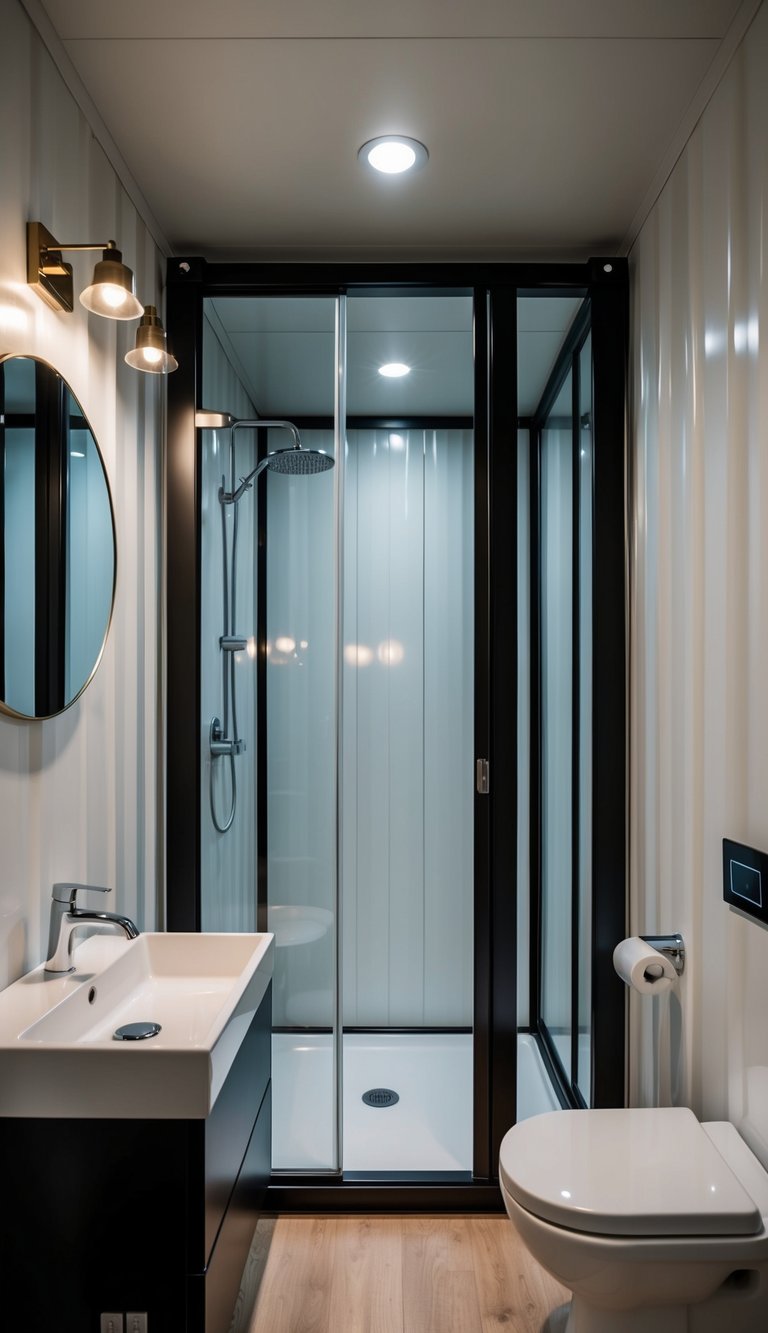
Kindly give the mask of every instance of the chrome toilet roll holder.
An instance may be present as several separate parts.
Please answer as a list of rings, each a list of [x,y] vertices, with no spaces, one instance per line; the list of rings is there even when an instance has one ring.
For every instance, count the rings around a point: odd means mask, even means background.
[[[670,934],[666,935],[644,935],[639,938],[662,954],[670,959],[678,976],[683,975],[685,964],[685,947],[683,937],[679,934]]]

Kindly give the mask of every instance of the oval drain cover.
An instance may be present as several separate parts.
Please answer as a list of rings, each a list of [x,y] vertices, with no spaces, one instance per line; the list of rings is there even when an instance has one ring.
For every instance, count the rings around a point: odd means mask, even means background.
[[[113,1036],[114,1040],[136,1041],[154,1037],[162,1030],[158,1023],[146,1021],[127,1024],[115,1030]]]
[[[362,1096],[362,1101],[367,1105],[372,1107],[381,1108],[392,1106],[399,1101],[399,1094],[390,1089],[382,1088],[376,1088],[365,1092]]]

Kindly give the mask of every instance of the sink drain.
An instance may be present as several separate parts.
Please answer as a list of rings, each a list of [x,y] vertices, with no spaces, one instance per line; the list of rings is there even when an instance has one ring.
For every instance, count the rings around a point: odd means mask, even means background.
[[[399,1094],[390,1089],[384,1088],[375,1088],[365,1092],[362,1096],[362,1100],[366,1105],[377,1108],[383,1108],[391,1106],[399,1101]]]
[[[128,1024],[118,1028],[113,1035],[114,1040],[137,1041],[142,1040],[156,1036],[162,1029],[158,1023],[145,1021]]]

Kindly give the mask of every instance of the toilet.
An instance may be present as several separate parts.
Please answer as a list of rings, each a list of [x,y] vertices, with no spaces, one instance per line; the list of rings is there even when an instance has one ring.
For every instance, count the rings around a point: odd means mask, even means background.
[[[555,1111],[532,1117],[510,1128],[500,1145],[499,1182],[507,1212],[532,1256],[572,1294],[571,1304],[551,1317],[545,1328],[562,1333],[767,1333],[768,1324],[768,1144],[757,1142],[762,1162],[730,1122],[701,1123],[685,1108]]]

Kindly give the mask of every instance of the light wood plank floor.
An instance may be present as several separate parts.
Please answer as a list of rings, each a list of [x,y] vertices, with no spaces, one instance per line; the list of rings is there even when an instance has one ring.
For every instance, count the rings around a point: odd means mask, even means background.
[[[283,1216],[258,1222],[231,1333],[497,1333],[540,1333],[550,1313],[570,1296],[531,1259],[506,1216],[333,1216]],[[562,1326],[558,1317],[548,1328]]]

